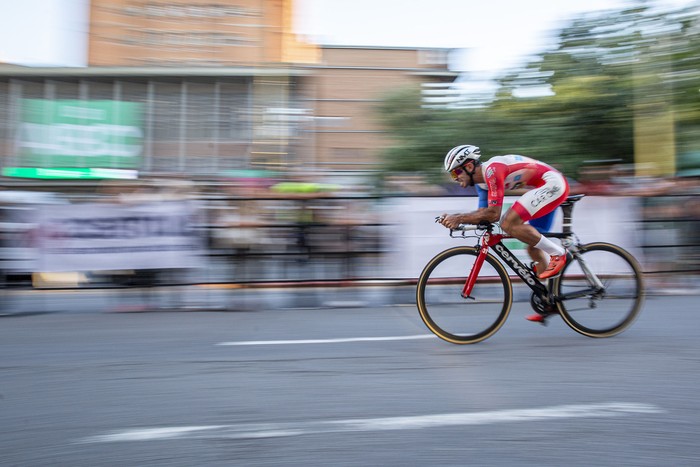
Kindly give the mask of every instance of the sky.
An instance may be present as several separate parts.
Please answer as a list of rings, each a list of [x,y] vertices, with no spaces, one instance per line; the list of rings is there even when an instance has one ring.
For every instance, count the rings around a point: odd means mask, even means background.
[[[455,54],[454,69],[489,76],[523,63],[527,57],[554,46],[557,33],[574,16],[583,12],[610,9],[624,5],[624,0],[337,0],[296,0],[295,29],[306,38],[321,44],[414,47],[442,47],[462,49],[461,53]],[[86,42],[89,0],[0,0],[0,61],[32,66],[86,66]],[[678,6],[699,0],[660,0],[667,4]]]
[[[86,66],[86,37],[88,30],[88,8],[89,0],[0,0],[0,62],[5,62],[31,66]]]
[[[318,43],[328,44],[439,47],[463,49],[456,57],[454,65],[456,70],[489,76],[523,63],[528,57],[555,46],[558,33],[576,16],[586,12],[615,9],[631,3],[627,0],[388,0],[297,0],[299,4],[297,23],[299,31]],[[682,6],[690,3],[694,0],[658,0],[663,5]]]

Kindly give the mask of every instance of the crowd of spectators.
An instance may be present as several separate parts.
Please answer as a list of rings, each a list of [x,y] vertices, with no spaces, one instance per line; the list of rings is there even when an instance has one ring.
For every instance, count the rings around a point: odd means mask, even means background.
[[[464,192],[454,193],[454,183],[436,184],[417,174],[394,174],[386,179],[381,189],[370,194],[365,179],[362,193],[350,186],[321,184],[297,175],[291,179],[259,178],[223,180],[210,184],[181,179],[150,179],[127,181],[107,181],[99,184],[95,192],[72,196],[71,202],[140,203],[189,200],[198,204],[203,214],[197,225],[207,247],[207,252],[218,273],[208,278],[217,281],[257,281],[345,279],[367,276],[378,263],[386,244],[380,211],[382,198],[397,196],[433,196],[470,195]],[[669,178],[636,176],[630,166],[590,166],[581,171],[579,179],[571,182],[577,192],[592,196],[632,196],[640,198],[640,223],[644,248],[650,261],[650,268],[657,272],[700,271],[700,177],[683,177]],[[5,234],[5,239],[17,237],[17,233]]]

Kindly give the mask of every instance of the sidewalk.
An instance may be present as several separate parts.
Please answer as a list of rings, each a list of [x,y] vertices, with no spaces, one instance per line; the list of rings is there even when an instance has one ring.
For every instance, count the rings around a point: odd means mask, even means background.
[[[255,311],[265,309],[334,308],[374,307],[404,305],[415,306],[415,284],[410,281],[347,281],[337,284],[307,284],[303,286],[288,284],[269,284],[244,287],[239,284],[216,284],[139,288],[67,289],[55,290],[5,289],[0,314],[6,315],[65,312],[77,313],[100,312],[194,311]],[[695,276],[665,277],[663,281],[656,278],[646,278],[646,288],[648,296],[691,295],[700,295],[700,280]],[[514,283],[514,301],[529,301],[531,291],[522,284]]]
[[[415,304],[415,285],[373,285],[330,287],[288,287],[245,288],[228,284],[173,286],[166,287],[115,289],[33,290],[26,289],[6,290],[2,302],[1,314],[13,314],[69,312],[73,313],[106,312],[187,311],[255,311],[263,309],[326,308],[347,308],[404,304]]]

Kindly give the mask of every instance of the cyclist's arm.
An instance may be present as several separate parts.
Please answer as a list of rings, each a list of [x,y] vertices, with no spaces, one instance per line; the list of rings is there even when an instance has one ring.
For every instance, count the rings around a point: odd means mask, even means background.
[[[475,225],[483,221],[494,223],[500,220],[503,205],[504,181],[505,173],[501,170],[490,172],[494,175],[486,180],[487,186],[490,190],[484,190],[477,186],[477,192],[479,195],[479,209],[470,213],[448,215],[443,213],[441,224],[451,229],[455,229],[461,224],[468,224]],[[486,191],[487,197],[481,192]]]
[[[493,222],[497,222],[500,218],[502,205],[494,205],[484,208],[480,208],[473,212],[469,213],[446,215],[448,214],[443,214],[441,224],[451,229],[456,229],[461,224],[468,224],[475,225],[482,221]]]

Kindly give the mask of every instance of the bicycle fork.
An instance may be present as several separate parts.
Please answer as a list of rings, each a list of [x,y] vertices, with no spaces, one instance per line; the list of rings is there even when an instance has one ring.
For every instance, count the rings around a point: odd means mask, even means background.
[[[471,296],[471,293],[484,261],[487,255],[489,246],[485,241],[481,244],[480,250],[468,276],[461,293],[462,298],[475,300],[475,298]]]

